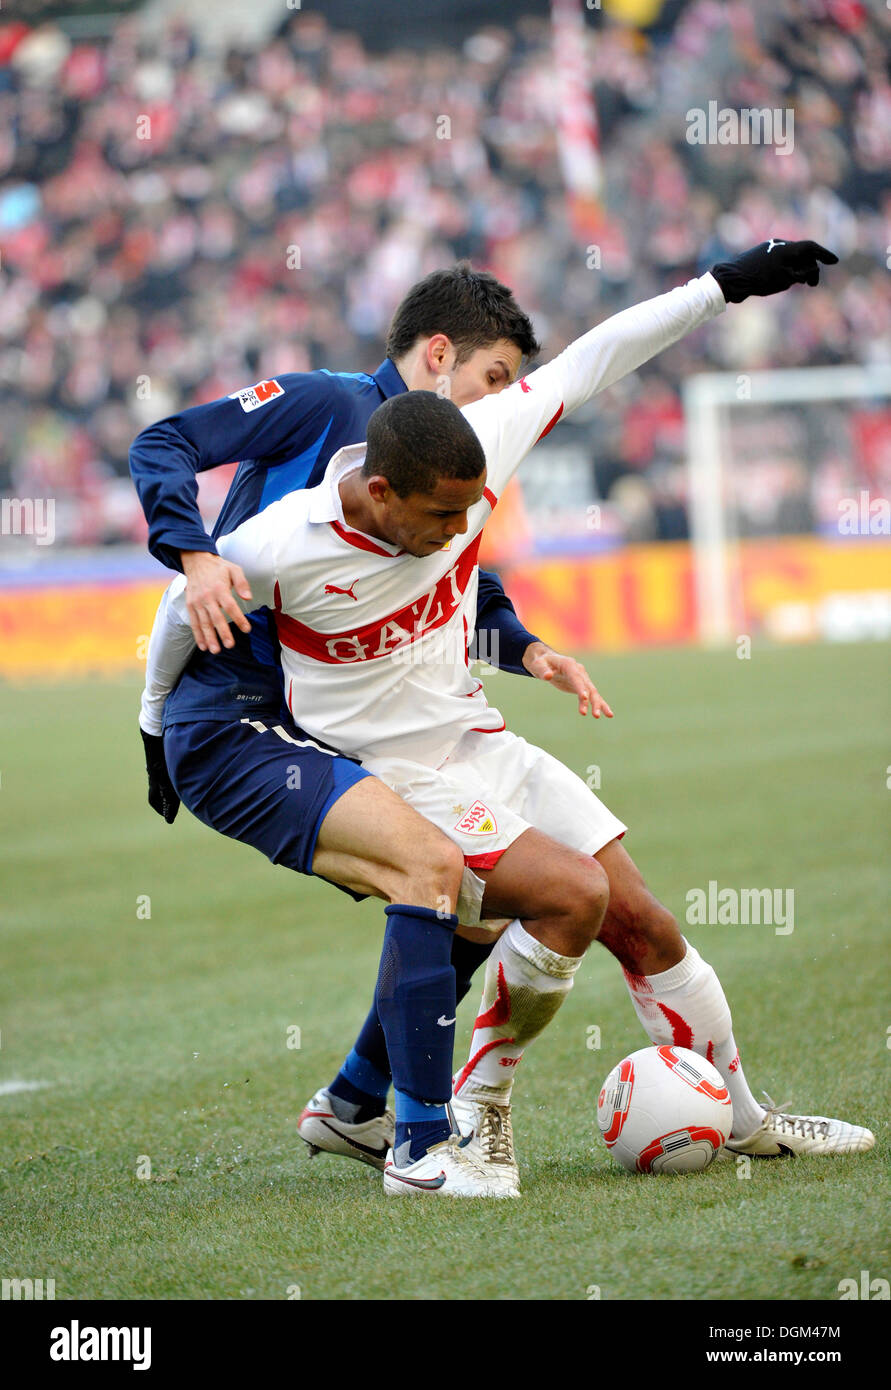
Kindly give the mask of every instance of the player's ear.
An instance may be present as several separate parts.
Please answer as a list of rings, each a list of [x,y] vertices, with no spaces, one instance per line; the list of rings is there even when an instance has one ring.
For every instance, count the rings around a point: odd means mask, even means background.
[[[452,364],[454,353],[450,339],[445,334],[435,334],[428,340],[426,351],[426,364],[429,370],[436,374],[440,374],[449,369]]]
[[[367,488],[368,494],[375,502],[382,503],[386,503],[392,494],[392,490],[386,478],[381,475],[374,475],[367,480]]]

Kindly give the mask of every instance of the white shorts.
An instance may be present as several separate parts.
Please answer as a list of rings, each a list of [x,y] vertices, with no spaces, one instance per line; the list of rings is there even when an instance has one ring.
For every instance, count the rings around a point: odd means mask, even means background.
[[[473,870],[493,868],[502,853],[527,829],[533,828],[586,855],[593,855],[628,828],[603,805],[582,779],[548,753],[507,730],[492,733],[474,732],[465,734],[439,769],[408,760],[387,757],[363,760],[363,764],[460,847],[466,865],[458,907],[459,920],[466,925],[479,925],[484,883]]]

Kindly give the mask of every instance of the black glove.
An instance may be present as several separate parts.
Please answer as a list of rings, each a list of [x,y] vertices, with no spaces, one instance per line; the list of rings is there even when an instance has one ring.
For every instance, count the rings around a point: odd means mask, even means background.
[[[813,241],[790,242],[772,239],[742,254],[732,261],[720,263],[712,268],[711,273],[720,285],[726,301],[734,303],[742,302],[750,295],[767,296],[784,291],[793,284],[802,283],[815,287],[819,281],[819,263],[836,264],[839,257]]]
[[[162,736],[149,735],[140,727],[140,731],[144,745],[149,786],[148,799],[150,806],[170,824],[175,820],[180,804],[180,800],[171,781],[167,767]]]

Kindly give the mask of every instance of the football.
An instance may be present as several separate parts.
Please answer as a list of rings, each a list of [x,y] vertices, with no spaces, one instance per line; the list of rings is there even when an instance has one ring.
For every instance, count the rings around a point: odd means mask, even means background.
[[[631,1173],[680,1174],[706,1169],[730,1135],[732,1126],[732,1104],[727,1088],[715,1067],[693,1051],[673,1045],[643,1048],[624,1058],[608,1075],[598,1096],[597,1123],[612,1158]]]

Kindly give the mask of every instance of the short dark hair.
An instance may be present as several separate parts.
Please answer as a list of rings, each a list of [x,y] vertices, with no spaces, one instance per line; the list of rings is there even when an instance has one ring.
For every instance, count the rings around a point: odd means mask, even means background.
[[[456,348],[458,364],[468,359],[477,349],[487,347],[503,338],[516,344],[525,358],[533,358],[540,350],[530,319],[519,307],[511,290],[488,272],[474,270],[468,261],[462,261],[450,268],[431,272],[410,289],[394,313],[387,341],[387,355],[395,360],[409,352],[419,338],[444,333]]]
[[[475,432],[457,407],[450,401],[434,392],[414,390],[391,397],[373,412],[366,427],[367,450],[361,473],[366,477],[383,476],[400,499],[415,493],[433,493],[440,478],[471,480],[480,477],[486,466],[484,450]]]

